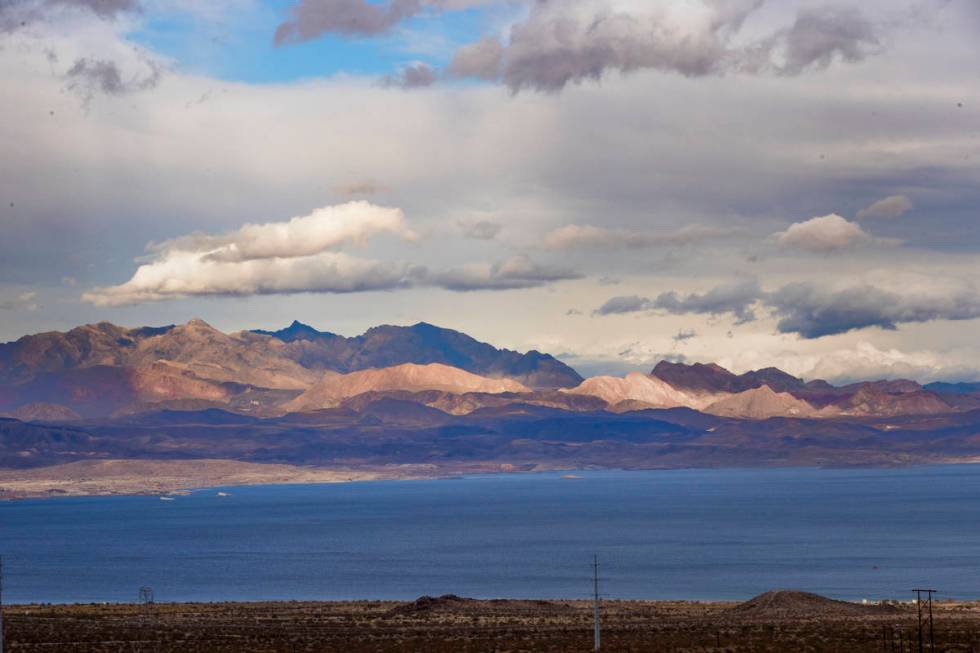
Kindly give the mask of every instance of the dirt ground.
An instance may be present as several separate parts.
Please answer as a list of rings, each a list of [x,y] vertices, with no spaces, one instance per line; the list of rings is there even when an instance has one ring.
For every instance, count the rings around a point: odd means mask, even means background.
[[[158,604],[147,607],[132,605],[13,606],[6,609],[6,653],[66,651],[80,653],[148,652],[161,653],[328,652],[347,653],[592,652],[592,605],[582,601],[477,601],[442,596],[405,603],[386,602]],[[853,653],[891,651],[918,651],[915,605],[866,606],[841,603],[797,593],[771,593],[743,604],[721,603],[604,601],[603,605],[602,652],[820,652]],[[980,604],[976,603],[937,603],[934,608],[935,651],[980,653]],[[923,651],[930,651],[926,626]]]

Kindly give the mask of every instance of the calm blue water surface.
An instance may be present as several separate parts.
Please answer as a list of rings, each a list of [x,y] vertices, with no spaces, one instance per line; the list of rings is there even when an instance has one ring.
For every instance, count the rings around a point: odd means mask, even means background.
[[[449,593],[478,597],[580,598],[588,594],[591,556],[600,555],[604,593],[613,598],[742,599],[773,588],[797,588],[846,599],[908,597],[907,588],[932,585],[945,597],[980,598],[980,466],[944,466],[889,470],[824,470],[808,469],[582,472],[577,480],[557,474],[481,476],[455,480],[232,488],[224,499],[208,489],[168,502],[155,497],[73,498],[0,503],[0,548],[6,567],[5,600],[12,602],[135,601],[140,586],[152,586],[159,601],[382,598],[404,599]]]

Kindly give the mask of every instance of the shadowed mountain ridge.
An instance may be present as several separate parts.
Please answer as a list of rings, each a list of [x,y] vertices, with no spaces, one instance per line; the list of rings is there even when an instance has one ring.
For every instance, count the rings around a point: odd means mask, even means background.
[[[295,320],[290,326],[279,331],[254,331],[286,342],[285,355],[307,368],[329,370],[345,373],[408,364],[426,365],[434,363],[446,365],[491,378],[508,377],[534,389],[572,387],[582,382],[582,377],[570,367],[551,356],[534,350],[524,353],[498,348],[457,331],[422,322],[409,326],[384,325],[371,328],[361,335],[348,338],[327,332],[323,332]]]

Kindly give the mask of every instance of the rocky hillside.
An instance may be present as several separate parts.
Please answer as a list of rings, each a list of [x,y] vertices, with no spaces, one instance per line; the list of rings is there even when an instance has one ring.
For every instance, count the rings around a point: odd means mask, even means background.
[[[533,389],[573,387],[581,383],[582,377],[571,368],[549,355],[534,351],[523,353],[493,347],[460,332],[423,323],[407,327],[386,325],[373,328],[359,336],[348,338],[321,331],[295,321],[290,327],[279,331],[254,331],[285,343],[284,355],[309,369],[330,370],[344,373],[367,369],[388,367],[411,363],[421,365],[439,363],[490,378],[511,378]]]
[[[509,393],[526,393],[530,390],[513,379],[493,379],[476,375],[461,369],[440,364],[433,363],[426,365],[406,364],[378,369],[365,370],[344,374],[329,372],[319,381],[294,400],[284,405],[287,412],[300,412],[338,406],[345,399],[372,392],[401,391],[412,393],[433,390],[451,394],[480,393],[492,394]]]
[[[411,327],[382,326],[350,339],[320,331],[296,322],[283,331],[224,333],[199,319],[184,324],[153,328],[127,328],[107,323],[80,326],[67,332],[41,333],[0,345],[0,413],[54,420],[76,415],[87,418],[159,408],[201,408],[209,405],[257,414],[281,412],[282,406],[321,383],[327,373],[340,374],[412,364],[417,366],[440,365],[442,375],[458,377],[438,383],[434,377],[421,386],[414,383],[411,375],[392,373],[387,376],[405,381],[404,389],[395,382],[358,386],[365,376],[344,376],[344,382],[355,382],[352,388],[396,390],[450,389],[456,392],[520,392],[574,386],[583,380],[574,370],[548,355],[537,352],[521,353],[499,349],[458,332],[422,323]],[[489,383],[460,383],[457,372],[484,377]]]
[[[704,402],[699,395],[676,388],[655,376],[635,372],[623,377],[601,376],[591,377],[575,388],[565,391],[574,394],[595,396],[605,401],[611,406],[617,406],[626,403],[649,407],[668,408],[681,406],[692,407],[700,407]]]
[[[707,406],[703,411],[714,415],[750,419],[767,419],[773,417],[814,417],[817,413],[813,406],[787,392],[776,392],[767,385],[728,396]]]

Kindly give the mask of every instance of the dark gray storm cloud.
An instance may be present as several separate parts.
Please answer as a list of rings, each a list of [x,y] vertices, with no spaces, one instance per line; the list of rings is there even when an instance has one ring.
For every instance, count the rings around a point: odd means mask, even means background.
[[[504,52],[504,47],[498,39],[493,37],[484,37],[480,41],[460,48],[454,55],[449,67],[450,74],[457,77],[482,79],[486,81],[496,81],[500,73],[500,67]]]
[[[139,11],[141,7],[139,0],[47,0],[46,4],[50,6],[60,6],[81,8],[89,10],[98,16],[104,18],[112,18],[119,14],[128,12]]]
[[[479,240],[493,240],[500,234],[503,228],[501,224],[487,220],[482,220],[472,223],[461,223],[460,226],[465,237],[470,239]]]
[[[31,23],[45,19],[53,9],[64,8],[77,9],[90,12],[102,19],[111,19],[120,14],[141,11],[141,6],[139,0],[0,0],[0,32],[9,32],[26,26]]]
[[[594,311],[595,316],[657,311],[672,314],[732,314],[739,323],[755,320],[752,308],[757,304],[767,309],[778,319],[776,330],[781,333],[796,334],[805,339],[813,339],[873,327],[894,331],[900,324],[920,323],[938,320],[968,320],[980,318],[980,292],[973,288],[944,292],[926,292],[904,295],[870,285],[835,290],[825,289],[813,283],[800,282],[787,284],[772,292],[764,292],[755,281],[717,287],[705,293],[681,296],[675,292],[663,293],[654,299],[638,296],[614,297]]]
[[[607,301],[601,306],[593,311],[593,315],[614,315],[650,311],[655,308],[655,302],[649,298],[643,297],[636,295],[620,296],[613,297]]]
[[[395,0],[385,3],[371,3],[364,0],[302,0],[290,9],[290,19],[280,24],[276,30],[274,39],[276,44],[295,43],[311,40],[327,34],[369,36],[381,34],[403,20],[419,12],[423,5],[422,0]]]
[[[559,91],[569,83],[601,78],[607,70],[631,71],[641,69],[659,69],[691,76],[704,76],[717,71],[725,57],[724,32],[729,25],[736,25],[760,3],[744,3],[741,12],[719,12],[715,19],[695,33],[685,34],[666,22],[664,12],[658,11],[642,16],[624,12],[608,12],[599,6],[585,14],[573,3],[563,6],[555,3],[537,2],[532,7],[528,17],[512,26],[507,44],[501,43],[498,49],[485,39],[460,51],[450,67],[459,74],[486,79],[499,79],[513,91],[530,88],[542,91]]]
[[[765,0],[704,0],[707,18],[688,25],[666,6],[655,6],[645,11],[612,11],[604,4],[580,0],[562,3],[534,1],[526,18],[513,25],[505,41],[487,37],[458,50],[448,68],[450,75],[502,81],[514,92],[526,89],[557,93],[568,84],[601,79],[608,71],[630,72],[647,68],[697,77],[735,72],[796,75],[812,69],[825,68],[837,59],[854,64],[880,49],[876,27],[854,7],[805,8],[792,24],[746,46],[733,44],[733,39],[749,16],[763,5]]]
[[[276,45],[309,41],[328,34],[369,37],[385,33],[401,22],[414,16],[427,9],[438,11],[458,10],[473,6],[491,3],[495,0],[388,0],[381,2],[362,0],[299,0],[289,9],[290,17],[276,28],[274,39]]]
[[[132,92],[154,88],[160,81],[162,71],[158,63],[142,55],[142,62],[146,70],[141,74],[125,75],[115,61],[85,57],[78,58],[64,74],[67,89],[81,94],[87,101],[98,93],[109,95],[122,95]],[[63,10],[79,11],[89,13],[103,20],[111,20],[122,14],[142,12],[142,6],[139,0],[0,0],[0,33],[11,32],[37,22],[52,20]],[[56,64],[59,58],[53,49],[47,49],[46,53],[49,63]]]
[[[147,71],[141,76],[125,76],[115,62],[108,60],[79,58],[65,74],[68,89],[79,93],[88,100],[97,93],[119,96],[134,92],[152,89],[159,83],[163,72],[154,61],[146,60]]]
[[[858,8],[847,6],[804,7],[793,22],[745,45],[735,39],[747,19],[765,4],[766,0],[705,0],[687,7],[664,2],[640,8],[632,5],[625,9],[598,0],[523,0],[528,6],[527,16],[513,24],[503,39],[489,35],[458,49],[446,69],[448,76],[502,82],[514,92],[527,89],[556,93],[569,84],[601,79],[607,72],[652,69],[694,77],[732,73],[796,75],[841,61],[854,64],[882,49],[877,27]],[[290,17],[275,29],[276,45],[308,41],[327,34],[368,37],[384,34],[402,22],[426,10],[453,10],[480,4],[490,4],[494,0],[389,0],[381,3],[364,0],[300,0],[290,8]],[[431,85],[439,76],[431,68],[415,71],[406,70],[401,84],[396,77],[391,83],[409,87]],[[704,11],[691,19],[691,9]]]
[[[871,327],[893,330],[900,324],[926,322],[936,320],[967,320],[980,317],[980,294],[973,290],[944,293],[934,293],[905,296],[868,285],[837,291],[826,291],[811,283],[791,283],[766,296],[764,302],[780,320],[776,328],[782,333],[795,333],[805,338],[816,338]]]
[[[751,309],[752,305],[757,301],[761,291],[758,283],[754,280],[721,285],[703,294],[693,293],[683,297],[672,291],[659,295],[654,302],[655,309],[674,314],[698,314],[717,315],[729,313],[735,316],[738,324],[754,320],[755,316]]]
[[[383,78],[382,83],[387,86],[394,86],[407,89],[429,87],[436,83],[439,78],[439,74],[436,69],[424,63],[418,63],[403,67],[397,75],[389,75]]]
[[[740,324],[756,319],[751,307],[759,300],[762,292],[757,281],[752,280],[721,285],[703,294],[694,293],[683,296],[674,291],[665,292],[653,299],[637,296],[626,296],[614,297],[594,311],[594,315],[606,315],[653,311],[679,315],[688,314],[716,315],[732,314]]]
[[[775,36],[768,47],[781,55],[782,61],[774,65],[783,74],[796,75],[812,68],[827,68],[836,58],[849,63],[859,62],[880,49],[880,40],[876,28],[856,7],[844,6],[828,6],[819,8],[805,8],[801,10],[793,25]],[[772,59],[772,53],[768,53],[768,58]]]

